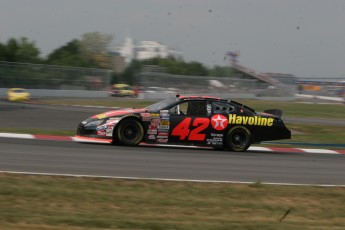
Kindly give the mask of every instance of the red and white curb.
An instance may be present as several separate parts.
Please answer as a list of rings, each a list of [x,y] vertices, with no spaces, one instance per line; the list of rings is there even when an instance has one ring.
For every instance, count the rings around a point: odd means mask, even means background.
[[[96,143],[110,143],[110,140],[89,139],[79,137],[61,136],[52,135],[34,134],[26,134],[8,133],[0,132],[0,137],[10,138],[31,139],[42,140],[65,141],[79,142]],[[345,149],[336,149],[338,150],[324,149],[295,148],[273,147],[266,147],[252,146],[247,150],[252,151],[278,152],[305,153],[311,153],[334,154],[345,154]],[[154,144],[150,145],[146,144],[142,144],[148,146],[163,146],[178,147],[182,147],[175,145],[164,145]],[[199,147],[193,146],[185,146],[188,147],[197,148]]]

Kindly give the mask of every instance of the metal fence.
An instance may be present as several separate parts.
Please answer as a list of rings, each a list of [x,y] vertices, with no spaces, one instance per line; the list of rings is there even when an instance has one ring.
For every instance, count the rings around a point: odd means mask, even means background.
[[[105,90],[109,85],[111,80],[112,72],[109,70],[86,68],[57,66],[21,63],[3,62],[0,61],[0,88],[13,88],[15,87],[33,89],[50,89],[73,90]]]
[[[251,97],[292,97],[297,91],[297,85],[279,84],[273,87],[256,79],[250,79],[240,76],[236,76],[231,78],[227,77],[192,76],[174,75],[166,73],[164,69],[156,66],[145,66],[137,76],[136,81],[136,85],[141,86],[141,92],[142,98],[151,99],[161,99],[169,97],[176,94],[193,95],[205,95],[221,97],[225,98],[229,97]],[[82,97],[85,95],[107,96],[106,91],[110,85],[112,74],[111,70],[84,68],[68,67],[19,63],[0,62],[0,88],[4,89],[16,87],[30,89],[33,95],[49,96],[56,95],[74,95]],[[93,94],[89,93],[93,90]],[[102,92],[101,94],[96,92]]]

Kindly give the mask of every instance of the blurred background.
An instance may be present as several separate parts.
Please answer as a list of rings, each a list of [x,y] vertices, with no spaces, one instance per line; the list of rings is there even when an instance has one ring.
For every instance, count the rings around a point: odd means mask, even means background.
[[[345,72],[343,68],[345,32],[341,29],[345,18],[345,3],[341,1],[328,2],[317,0],[313,2],[313,11],[309,1],[283,1],[265,0],[258,2],[248,0],[242,1],[182,1],[176,0],[163,3],[157,0],[135,1],[96,1],[88,0],[71,2],[66,0],[56,1],[36,0],[26,4],[19,1],[0,0],[2,6],[0,12],[0,97],[4,97],[9,88],[26,88],[33,97],[111,97],[128,96],[140,99],[162,99],[175,94],[211,95],[227,98],[248,98],[286,100],[292,100],[296,98],[323,97],[328,100],[342,102],[344,97]],[[50,12],[64,12],[64,14],[54,14]]]

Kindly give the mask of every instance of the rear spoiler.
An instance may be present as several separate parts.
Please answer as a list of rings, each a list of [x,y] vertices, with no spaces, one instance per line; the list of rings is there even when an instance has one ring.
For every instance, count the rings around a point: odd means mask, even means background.
[[[266,113],[274,115],[278,117],[278,118],[282,118],[281,117],[283,113],[282,110],[276,109],[267,109],[269,110],[265,110],[264,113]]]

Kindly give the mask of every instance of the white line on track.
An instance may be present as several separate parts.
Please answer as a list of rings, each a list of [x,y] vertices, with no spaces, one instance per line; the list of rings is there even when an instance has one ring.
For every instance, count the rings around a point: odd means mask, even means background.
[[[29,139],[34,139],[35,137],[33,135],[29,134],[24,134],[8,133],[0,133],[0,137],[16,138]]]
[[[162,181],[179,182],[183,182],[206,183],[216,183],[239,184],[253,184],[258,183],[266,185],[289,186],[307,186],[328,187],[345,187],[345,185],[322,184],[309,184],[287,183],[278,183],[264,182],[254,181],[250,182],[250,181],[246,182],[236,181],[229,181],[207,180],[200,180],[178,179],[173,179],[155,178],[151,178],[129,177],[107,176],[88,175],[70,174],[49,173],[29,172],[4,171],[0,171],[0,173],[16,174],[18,175],[23,174],[21,175],[26,175],[49,176],[57,176],[68,177],[89,178],[93,178],[112,179],[135,180],[147,180]]]
[[[332,150],[324,149],[307,149],[297,148],[300,150],[305,151],[303,152],[314,153],[329,154],[340,154],[337,152]]]

